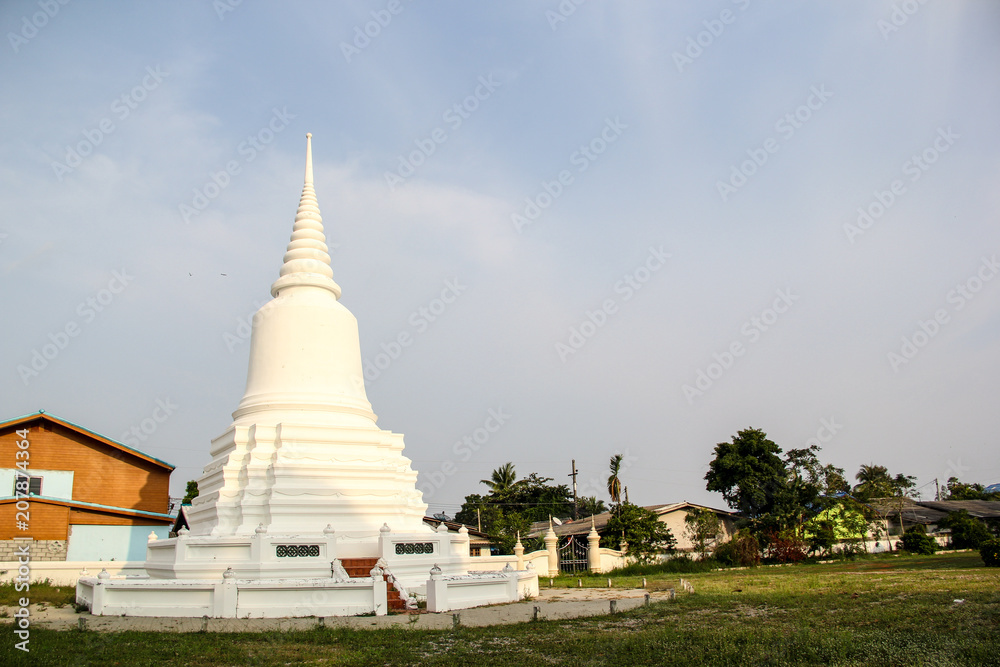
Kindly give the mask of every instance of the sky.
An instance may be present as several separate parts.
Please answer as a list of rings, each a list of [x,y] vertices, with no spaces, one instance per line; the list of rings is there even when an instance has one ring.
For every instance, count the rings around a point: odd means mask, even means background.
[[[0,269],[4,323],[0,353],[0,420],[44,410],[174,464],[170,493],[178,497],[209,461],[209,441],[226,430],[245,387],[251,318],[278,275],[302,185],[306,133],[311,131],[317,193],[343,303],[358,318],[368,394],[381,427],[402,433],[430,513],[451,513],[502,463],[566,483],[575,459],[580,493],[605,499],[610,456],[625,455],[621,478],[633,503],[688,501],[726,507],[703,481],[715,446],[747,428],[761,428],[784,450],[820,444],[820,459],[854,474],[863,463],[915,476],[924,499],[933,498],[935,480],[999,483],[1000,307],[1000,4],[986,0],[613,2],[554,0],[493,3],[180,1],[172,3],[4,0],[0,10]]]

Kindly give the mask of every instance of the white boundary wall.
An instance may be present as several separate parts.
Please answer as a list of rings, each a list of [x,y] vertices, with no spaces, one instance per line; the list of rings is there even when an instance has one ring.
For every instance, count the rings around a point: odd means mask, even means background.
[[[145,561],[31,561],[30,566],[31,574],[30,579],[32,583],[50,580],[53,585],[67,586],[76,584],[81,575],[82,570],[87,569],[86,576],[96,576],[102,569],[106,569],[109,574],[116,576],[146,576]],[[20,564],[16,561],[0,562],[0,582],[14,581]]]

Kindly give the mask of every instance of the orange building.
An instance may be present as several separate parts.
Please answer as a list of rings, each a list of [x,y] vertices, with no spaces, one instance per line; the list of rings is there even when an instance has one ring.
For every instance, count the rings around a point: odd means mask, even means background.
[[[145,560],[146,541],[150,532],[166,537],[173,519],[169,514],[169,478],[174,466],[106,437],[44,412],[40,412],[0,423],[0,561],[14,560],[18,548],[30,540],[32,561]],[[29,496],[19,502],[18,492]]]

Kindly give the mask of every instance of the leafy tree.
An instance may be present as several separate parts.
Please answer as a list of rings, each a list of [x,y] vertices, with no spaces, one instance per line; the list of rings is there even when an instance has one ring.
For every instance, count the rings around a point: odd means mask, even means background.
[[[454,520],[474,526],[480,521],[483,531],[490,535],[492,543],[501,549],[502,553],[511,553],[519,532],[523,536],[528,534],[531,522],[547,520],[551,516],[569,516],[572,512],[572,494],[567,485],[551,485],[552,480],[532,472],[528,477],[506,484],[513,475],[512,463],[495,470],[490,480],[482,480],[491,490],[487,495],[469,494]]]
[[[806,539],[810,554],[814,553],[818,553],[822,555],[829,555],[837,541],[834,521],[828,519],[819,519],[814,521],[808,526],[809,530]]]
[[[878,538],[880,522],[878,516],[872,508],[859,502],[850,496],[841,496],[820,513],[810,519],[805,525],[803,535],[813,551],[831,553],[837,542],[844,543],[842,551],[859,552],[867,551],[866,539],[869,532],[874,532]],[[832,528],[832,536],[826,531]]]
[[[181,502],[182,505],[189,504],[191,503],[193,499],[199,495],[199,491],[197,481],[191,480],[186,483],[186,492]]]
[[[948,493],[944,500],[1000,500],[1000,492],[986,492],[985,488],[982,484],[976,483],[968,484],[962,483],[955,477],[950,477],[947,482],[947,489]]]
[[[523,514],[516,512],[504,512],[500,510],[492,523],[490,532],[492,545],[498,547],[502,554],[512,554],[518,538],[527,535],[531,527],[531,522]]]
[[[893,495],[897,497],[906,497],[907,493],[913,490],[916,485],[916,477],[899,473],[892,480]]]
[[[536,473],[532,473],[526,477],[518,481],[504,492],[490,495],[508,511],[515,511],[522,514],[530,521],[542,521],[551,516],[560,517],[567,517],[571,515],[573,506],[571,489],[566,484],[552,485],[552,478],[541,477]]]
[[[822,509],[821,496],[827,488],[827,476],[842,476],[843,470],[821,464],[817,455],[819,447],[814,445],[804,449],[789,449],[785,456],[786,480],[785,485],[778,497],[774,511],[780,519],[777,523],[782,527],[793,527],[800,533],[807,518],[815,514]]]
[[[486,484],[490,489],[490,493],[502,493],[506,491],[514,485],[516,481],[516,474],[514,466],[512,462],[508,462],[499,468],[493,471],[490,480],[481,480],[481,483]]]
[[[836,467],[831,464],[827,464],[821,468],[821,473],[823,489],[824,494],[828,496],[834,496],[838,494],[844,494],[851,492],[851,486],[844,475],[845,472],[843,468]]]
[[[455,517],[455,521],[472,526],[481,527],[484,532],[490,533],[490,527],[499,515],[502,506],[490,502],[490,497],[477,494],[466,495],[463,505]]]
[[[607,485],[608,492],[612,502],[618,504],[621,502],[621,493],[622,487],[619,475],[623,458],[622,454],[617,454],[611,457],[610,464],[610,474]]]
[[[963,509],[951,513],[938,523],[939,527],[951,529],[950,539],[951,547],[957,549],[978,549],[982,543],[991,539],[992,535],[984,522],[977,518],[969,515],[968,511]]]
[[[594,496],[589,497],[582,497],[578,499],[578,503],[579,516],[584,517],[592,516],[604,513],[608,511],[604,501],[599,499]]]
[[[622,539],[628,542],[628,553],[635,556],[642,562],[651,562],[661,554],[673,552],[677,543],[669,528],[650,510],[624,501],[612,509],[605,533],[601,540],[601,546],[608,548],[618,548]]]
[[[891,545],[888,533],[882,517],[873,507],[862,503],[851,497],[844,497],[840,503],[844,508],[842,525],[847,533],[847,545],[853,545],[855,552],[868,552],[867,538],[870,533],[878,543],[883,538]]]
[[[696,549],[704,558],[711,547],[717,544],[722,532],[722,522],[714,511],[696,508],[688,512],[685,517],[685,534],[692,542]]]
[[[765,515],[775,510],[779,501],[779,496],[785,488],[786,474],[785,464],[780,457],[781,450],[761,429],[749,428],[738,432],[729,443],[718,443],[715,448],[715,458],[709,463],[709,470],[705,477],[708,490],[721,492],[729,506],[739,511],[754,524]]]

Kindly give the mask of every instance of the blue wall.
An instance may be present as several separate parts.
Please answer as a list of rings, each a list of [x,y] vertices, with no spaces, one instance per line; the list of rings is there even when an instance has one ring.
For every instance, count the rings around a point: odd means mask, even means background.
[[[96,561],[101,560],[130,561],[145,561],[148,535],[152,531],[161,539],[168,538],[170,526],[163,525],[153,526],[115,526],[93,525],[71,525],[67,557],[67,561]]]

